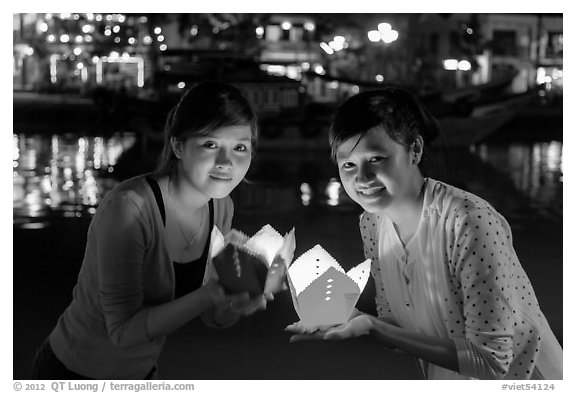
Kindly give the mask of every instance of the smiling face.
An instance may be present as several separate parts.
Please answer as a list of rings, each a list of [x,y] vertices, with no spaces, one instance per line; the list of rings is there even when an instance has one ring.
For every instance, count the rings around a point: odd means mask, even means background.
[[[249,125],[238,125],[224,127],[212,132],[208,135],[191,137],[184,142],[173,140],[172,144],[174,152],[180,160],[179,167],[183,180],[207,198],[222,198],[226,196],[237,186],[247,173],[251,162],[252,152],[252,145],[251,140],[252,132]]]
[[[336,159],[342,183],[347,194],[367,212],[376,213],[392,209],[403,202],[413,197],[415,190],[414,186],[421,177],[417,164],[420,157],[404,146],[392,140],[382,127],[374,127],[362,135],[353,136],[341,144],[336,151]]]

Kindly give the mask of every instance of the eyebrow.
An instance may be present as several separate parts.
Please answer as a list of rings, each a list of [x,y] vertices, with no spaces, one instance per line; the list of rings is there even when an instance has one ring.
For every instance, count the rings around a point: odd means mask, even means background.
[[[372,144],[368,146],[367,146],[363,149],[363,153],[373,154],[377,153],[378,154],[390,154],[390,151],[381,145],[376,144]],[[337,153],[336,156],[336,160],[341,160],[349,158],[357,147],[357,145],[355,145],[350,152],[351,153],[347,155],[343,153]]]

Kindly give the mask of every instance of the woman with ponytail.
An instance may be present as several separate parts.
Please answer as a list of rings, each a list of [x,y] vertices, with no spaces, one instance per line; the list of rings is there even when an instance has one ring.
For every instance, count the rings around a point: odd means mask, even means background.
[[[117,186],[102,201],[89,227],[85,255],[71,303],[59,319],[56,326],[37,352],[33,367],[33,379],[147,379],[157,377],[156,364],[166,336],[194,318],[201,317],[209,325],[219,327],[230,326],[243,317],[266,307],[266,299],[262,296],[251,299],[247,293],[229,295],[206,272],[211,230],[215,224],[225,235],[231,228],[233,205],[229,195],[247,173],[256,144],[257,132],[255,116],[248,103],[234,86],[215,82],[206,82],[189,89],[170,113],[165,128],[165,144],[157,172],[131,178]]]
[[[430,141],[438,135],[438,126],[432,117],[408,90],[397,88],[384,89],[364,92],[350,98],[341,105],[334,117],[330,133],[330,144],[345,192],[365,210],[360,219],[360,229],[366,257],[372,260],[371,272],[376,288],[377,317],[357,312],[347,323],[334,327],[303,326],[300,322],[286,328],[294,334],[292,341],[304,339],[324,339],[339,340],[369,334],[382,343],[415,356],[427,379],[562,379],[562,350],[538,304],[533,288],[515,253],[509,223],[488,202],[466,191],[422,175],[422,167]]]

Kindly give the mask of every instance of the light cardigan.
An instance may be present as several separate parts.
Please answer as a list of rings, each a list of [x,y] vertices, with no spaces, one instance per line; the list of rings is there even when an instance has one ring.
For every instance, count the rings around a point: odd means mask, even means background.
[[[121,183],[108,193],[101,203],[89,227],[85,255],[71,303],[60,318],[50,337],[50,343],[54,352],[67,368],[76,373],[95,379],[143,379],[155,365],[165,338],[150,339],[147,330],[147,318],[148,308],[174,300],[174,271],[164,239],[164,224],[152,190],[143,175]],[[233,213],[233,205],[230,198],[214,199],[214,223],[224,234],[230,230]]]
[[[418,230],[405,249],[400,241],[391,221],[383,214],[363,213],[360,218],[360,228],[366,258],[372,258],[371,272],[376,288],[376,304],[379,317],[406,329],[424,334],[453,339],[457,350],[459,373],[423,362],[427,377],[431,379],[562,379],[562,350],[539,307],[533,288],[514,251],[511,231],[507,222],[489,203],[470,193],[432,179],[426,179],[423,207]]]

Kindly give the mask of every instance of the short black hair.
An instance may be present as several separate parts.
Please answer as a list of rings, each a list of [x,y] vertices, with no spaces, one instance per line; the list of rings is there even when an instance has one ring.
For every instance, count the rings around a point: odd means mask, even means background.
[[[428,143],[437,137],[439,133],[438,123],[434,118],[419,102],[415,95],[406,89],[397,87],[386,87],[379,89],[362,92],[349,98],[340,105],[333,118],[329,133],[329,142],[333,161],[336,161],[336,151],[341,144],[352,137],[364,134],[374,127],[381,126],[392,140],[408,148],[414,143],[418,134],[423,138],[425,148]]]

